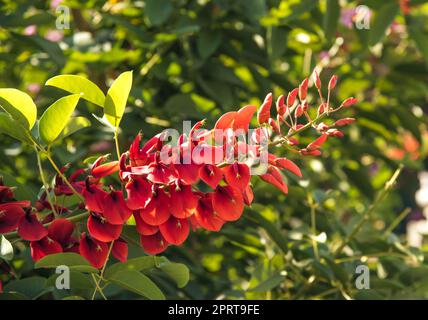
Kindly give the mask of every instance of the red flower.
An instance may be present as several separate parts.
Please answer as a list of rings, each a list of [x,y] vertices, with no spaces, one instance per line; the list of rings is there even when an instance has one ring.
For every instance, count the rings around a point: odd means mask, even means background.
[[[221,169],[214,165],[208,164],[200,168],[200,176],[202,180],[212,188],[215,189],[220,182],[223,178],[223,174]]]
[[[156,193],[155,193],[145,208],[140,210],[140,214],[143,221],[150,225],[154,226],[158,226],[163,223],[167,221],[170,216],[169,205],[170,207],[170,200],[166,193],[161,189],[157,189]]]
[[[18,233],[22,239],[30,241],[37,241],[43,238],[48,235],[48,231],[38,219],[35,213],[27,212],[20,220],[18,227]]]
[[[175,245],[179,245],[183,243],[187,238],[189,234],[190,228],[189,223],[187,219],[178,219],[174,217],[170,217],[167,221],[159,226],[160,232],[165,239],[170,243]]]
[[[243,212],[244,206],[243,196],[239,190],[231,186],[227,186],[223,187],[222,186],[218,186],[213,194],[212,198],[212,202],[214,210],[218,215],[222,219],[226,221],[234,221],[240,218]]]
[[[171,214],[180,219],[187,218],[191,216],[196,208],[198,200],[196,196],[192,191],[192,187],[187,185],[173,184],[170,188],[170,199],[171,203],[170,210]]]
[[[0,204],[0,233],[5,233],[10,232],[14,230],[18,227],[19,222],[25,213],[21,206],[16,204],[12,202],[13,203],[8,203]]]
[[[38,261],[47,255],[64,252],[63,251],[61,244],[51,238],[47,236],[38,241],[32,241],[30,244],[31,251],[31,255],[34,261],[36,262]]]
[[[168,247],[168,243],[164,238],[160,232],[155,233],[157,234],[147,236],[141,235],[140,239],[140,243],[146,253],[154,255],[158,254],[164,251]]]
[[[82,233],[80,241],[80,246],[79,250],[81,255],[91,263],[91,265],[98,269],[102,268],[107,258],[109,249],[107,244],[89,236],[85,233]]]
[[[103,217],[97,214],[91,214],[87,221],[87,227],[90,235],[94,238],[101,241],[105,242],[109,242],[118,239],[121,233],[122,229],[122,225],[115,225],[111,224]]]
[[[57,241],[62,245],[64,245],[68,243],[70,239],[74,229],[74,224],[68,220],[64,218],[58,218],[51,223],[48,228],[49,237]]]
[[[246,164],[235,162],[235,163],[224,168],[223,170],[226,182],[230,185],[237,188],[242,191],[245,190],[248,185],[250,181],[250,169]]]
[[[136,224],[136,231],[142,235],[152,235],[158,232],[159,230],[158,226],[153,226],[146,223],[141,217],[141,213],[140,211],[136,211],[133,213]]]
[[[111,190],[111,192],[105,194],[102,202],[102,213],[104,218],[111,224],[117,225],[121,225],[127,221],[132,214],[132,212],[127,206],[123,197],[122,192],[118,191]]]
[[[112,251],[112,255],[117,259],[123,263],[124,263],[127,261],[128,251],[128,247],[127,243],[123,240],[121,239],[117,239],[113,244]]]
[[[225,221],[221,219],[218,215],[214,213],[214,210],[212,204],[212,194],[206,194],[199,199],[197,207],[195,213],[192,217],[200,227],[210,231],[214,231],[219,232],[225,222]]]
[[[283,178],[281,174],[278,170],[278,169],[272,166],[268,166],[268,171],[267,173],[260,176],[261,179],[271,184],[280,190],[285,194],[289,193],[288,192],[288,188],[286,184],[283,180]]]
[[[83,196],[85,200],[85,206],[87,210],[99,213],[103,211],[103,204],[104,198],[109,194],[97,186],[89,185],[89,180],[87,180],[86,187],[83,191]]]
[[[126,185],[125,188],[127,192],[128,197],[126,202],[129,209],[134,210],[142,209],[146,206],[147,202],[152,196],[151,185],[146,179],[136,177],[131,179]]]

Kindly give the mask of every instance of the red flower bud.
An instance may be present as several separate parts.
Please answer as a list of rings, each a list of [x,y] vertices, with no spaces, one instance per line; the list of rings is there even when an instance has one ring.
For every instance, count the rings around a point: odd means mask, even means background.
[[[334,125],[339,126],[344,126],[349,124],[355,121],[355,119],[353,118],[342,118],[344,119],[340,119],[336,121]]]
[[[300,90],[296,88],[289,92],[289,93],[287,97],[287,107],[289,108],[293,106],[296,100],[297,95],[299,91]]]
[[[278,124],[274,119],[270,118],[269,117],[269,122],[268,120],[269,125],[275,133],[280,134],[280,126],[279,128]]]
[[[266,97],[264,101],[259,109],[257,116],[257,118],[259,125],[264,124],[262,123],[267,123],[270,117],[270,111],[272,103],[272,93],[269,93]]]
[[[299,97],[301,101],[305,100],[307,95],[308,82],[308,78],[307,78],[302,81],[302,82],[299,86]]]
[[[314,82],[315,86],[319,91],[321,88],[321,81],[317,71],[314,69],[313,75],[314,77]]]
[[[284,115],[286,111],[286,107],[284,103],[285,102],[285,98],[284,95],[280,95],[277,100],[276,102],[276,106],[277,114],[282,116]]]
[[[337,83],[337,79],[338,79],[336,75],[333,75],[330,80],[328,86],[328,90],[330,91],[334,89]]]
[[[345,99],[342,104],[343,107],[349,107],[354,104],[358,102],[358,100],[356,98],[350,97],[346,99]]]

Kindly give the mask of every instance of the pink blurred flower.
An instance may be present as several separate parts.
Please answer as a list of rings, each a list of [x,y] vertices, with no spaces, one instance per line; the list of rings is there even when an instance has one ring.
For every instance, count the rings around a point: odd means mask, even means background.
[[[51,1],[50,5],[51,9],[55,9],[61,4],[63,0],[51,0]]]
[[[58,42],[62,40],[64,36],[63,32],[59,30],[50,30],[45,34],[44,38],[48,40],[54,42]]]
[[[36,34],[37,30],[37,26],[35,25],[31,25],[27,26],[24,30],[24,35],[31,36]]]
[[[40,90],[41,89],[41,85],[37,83],[32,83],[27,86],[27,91],[33,94],[37,94]]]

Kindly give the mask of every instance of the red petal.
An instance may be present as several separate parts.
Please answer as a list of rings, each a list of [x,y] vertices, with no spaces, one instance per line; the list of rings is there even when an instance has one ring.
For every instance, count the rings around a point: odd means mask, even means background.
[[[209,164],[206,165],[200,168],[200,176],[203,181],[214,189],[215,189],[222,179],[223,178],[223,174],[221,169],[216,166]]]
[[[223,170],[226,182],[230,185],[237,188],[241,190],[245,190],[245,189],[248,185],[250,181],[250,170],[248,166],[246,164],[235,162],[235,163],[224,168]]]
[[[59,242],[60,244],[65,245],[69,242],[70,239],[74,229],[74,224],[70,221],[64,218],[60,218],[55,220],[49,225],[48,230],[49,237]]]
[[[160,184],[167,184],[171,182],[176,177],[171,169],[165,165],[158,163],[159,164],[154,164],[149,166],[149,172],[147,176],[147,178],[150,182]]]
[[[178,188],[173,185],[170,190],[171,202],[173,204],[170,208],[170,212],[177,218],[183,219],[191,216],[196,208],[198,200],[196,196],[192,191],[192,186],[182,185]]]
[[[174,217],[170,217],[167,222],[159,226],[160,231],[164,238],[170,243],[175,245],[179,245],[183,243],[187,238],[189,234],[190,228],[189,223],[187,219],[178,219]]]
[[[140,178],[136,178],[131,180],[127,183],[125,187],[128,195],[127,201],[127,205],[129,209],[133,210],[137,210],[145,207],[147,202],[152,196],[151,185],[147,180]]]
[[[19,223],[18,229],[18,233],[22,239],[30,241],[37,241],[48,235],[48,231],[37,218],[37,216],[33,213],[29,213],[22,217]]]
[[[103,203],[104,198],[108,193],[101,189],[95,186],[90,186],[90,189],[85,188],[82,193],[85,200],[86,209],[90,211],[101,213],[103,209],[102,205]]]
[[[153,255],[155,255],[165,251],[168,246],[168,242],[165,240],[160,232],[157,233],[153,235],[147,236],[142,235],[140,239],[140,243],[146,253]]]
[[[243,198],[241,192],[237,189],[231,186],[226,186],[224,187],[218,186],[215,192],[214,192],[212,201],[214,210],[218,214],[220,218],[226,221],[234,221],[240,218],[243,212],[244,206]]]
[[[110,175],[119,170],[119,162],[117,161],[113,161],[98,166],[96,167],[92,170],[92,175],[93,177],[98,179],[103,177],[106,176]]]
[[[122,225],[114,225],[107,222],[102,217],[93,215],[91,214],[87,221],[87,227],[90,235],[94,238],[101,241],[105,242],[109,242],[118,239],[121,233],[122,229]]]
[[[253,116],[257,109],[257,107],[252,105],[248,105],[243,107],[237,112],[237,114],[233,123],[233,129],[235,130],[242,129],[246,132],[248,131],[249,127],[249,125]]]
[[[136,231],[142,235],[152,235],[158,232],[159,230],[160,229],[156,226],[152,226],[148,224],[141,218],[141,214],[140,211],[136,211],[133,213],[136,223]]]
[[[192,216],[196,221],[198,225],[207,230],[212,231],[219,232],[225,222],[215,214],[212,205],[212,199],[209,193],[207,196],[199,199],[198,205],[194,215]]]
[[[254,195],[251,187],[248,185],[244,191],[243,193],[243,197],[244,201],[247,206],[250,206],[254,198]]]
[[[122,192],[118,191],[112,191],[106,194],[103,200],[102,206],[103,210],[102,211],[103,215],[109,223],[117,225],[121,225],[127,221],[132,214],[132,212],[127,206],[123,197]]]
[[[91,265],[98,269],[102,268],[107,259],[109,248],[107,244],[91,237],[85,234],[87,233],[82,233],[79,250],[81,255],[89,261]]]
[[[163,223],[167,221],[170,216],[169,205],[170,207],[170,199],[161,188],[157,190],[157,195],[152,197],[152,198],[145,208],[140,211],[141,218],[148,224],[154,226],[158,226]]]
[[[268,173],[261,175],[260,177],[262,180],[271,184],[280,190],[285,194],[289,193],[288,192],[288,188],[284,181],[283,180],[281,175],[279,171],[274,167],[270,166],[268,170]]]
[[[299,177],[302,177],[302,174],[298,166],[293,162],[292,161],[285,158],[279,158],[275,159],[275,164],[279,167],[283,169],[285,169],[291,172]]]
[[[202,165],[196,164],[174,164],[174,167],[177,172],[178,177],[187,184],[192,185],[198,182],[200,178],[199,175],[199,170],[201,166]]]
[[[19,222],[21,219],[25,214],[24,210],[20,206],[13,203],[6,203],[4,204],[0,204],[0,233],[5,233],[10,232],[14,230],[18,227]]]
[[[63,252],[62,247],[58,242],[48,237],[45,237],[38,241],[32,241],[30,244],[31,251],[31,255],[34,261],[36,262],[38,261],[47,255]]]
[[[239,112],[233,111],[232,111],[224,114],[218,119],[214,127],[215,130],[224,130],[232,127],[232,124],[234,120],[238,113]]]
[[[270,111],[272,103],[272,93],[269,93],[265,98],[265,99],[258,111],[257,118],[259,124],[267,123],[269,118],[270,118]]]
[[[123,263],[124,263],[127,261],[128,251],[128,246],[126,242],[120,239],[119,239],[115,241],[112,248],[112,255],[117,259]]]

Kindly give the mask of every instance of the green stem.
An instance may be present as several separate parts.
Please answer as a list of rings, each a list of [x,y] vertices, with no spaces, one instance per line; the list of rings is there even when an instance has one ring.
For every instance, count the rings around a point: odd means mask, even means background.
[[[383,235],[384,237],[385,238],[389,236],[398,225],[411,211],[411,209],[409,208],[405,208],[396,218],[391,224],[385,231]]]
[[[313,248],[316,259],[319,260],[319,256],[318,245],[316,238],[317,234],[316,223],[316,204],[315,204],[311,195],[308,195],[308,200],[310,208],[311,220],[311,224],[312,242]]]
[[[339,255],[346,246],[359,232],[366,222],[371,218],[372,214],[379,205],[385,198],[389,193],[395,183],[397,179],[400,174],[403,167],[401,164],[400,166],[394,173],[388,181],[386,182],[384,187],[377,196],[374,202],[370,206],[361,219],[357,224],[352,231],[340,245],[335,251],[335,255]]]
[[[40,154],[37,149],[38,148],[35,148],[37,159],[38,167],[40,175],[47,197],[47,199],[50,205],[55,217],[58,215],[54,204],[52,200],[49,188],[49,185],[46,180],[42,164]]]
[[[120,160],[121,155],[119,143],[118,138],[118,128],[116,128],[114,134],[114,138],[116,150],[118,160]]]
[[[101,271],[99,279],[96,283],[96,287],[94,290],[91,300],[94,300],[95,298],[96,292],[97,290],[101,290],[100,293],[103,291],[100,288],[100,284],[103,279],[104,272],[106,268],[114,243],[114,240],[113,240],[110,245],[108,253],[104,264]],[[104,298],[107,300],[105,297]]]
[[[92,295],[91,301],[92,300],[94,300],[96,292],[99,291],[104,300],[108,300],[105,295],[102,288],[99,285],[99,283],[96,278],[94,274],[92,273],[91,275],[95,285],[95,289]],[[101,281],[101,278],[100,279]]]

